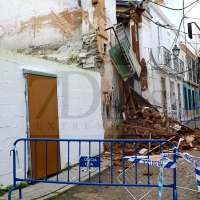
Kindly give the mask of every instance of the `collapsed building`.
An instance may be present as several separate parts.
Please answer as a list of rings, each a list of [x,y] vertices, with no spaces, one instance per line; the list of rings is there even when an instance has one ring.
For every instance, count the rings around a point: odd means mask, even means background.
[[[170,139],[175,145],[180,137],[188,138],[187,145],[197,147],[200,138],[197,130],[192,130],[170,117],[166,116],[166,111],[169,106],[174,109],[174,103],[184,104],[179,93],[182,89],[181,82],[183,75],[168,75],[171,68],[157,64],[164,54],[154,55],[159,52],[152,41],[155,39],[153,33],[162,35],[160,28],[151,27],[152,14],[149,10],[147,1],[139,4],[128,3],[128,1],[104,0],[55,1],[43,0],[28,1],[23,5],[20,0],[16,0],[14,6],[10,6],[10,2],[1,0],[5,6],[1,6],[0,47],[6,49],[0,52],[2,67],[1,71],[3,93],[1,97],[2,104],[0,105],[3,111],[0,115],[2,119],[2,136],[0,140],[3,144],[0,150],[2,157],[1,174],[4,186],[10,184],[12,179],[12,168],[6,171],[11,162],[7,156],[15,139],[21,137],[30,137],[30,131],[29,127],[33,127],[36,134],[52,131],[56,131],[56,137],[105,138],[162,139]],[[28,116],[27,93],[25,85],[27,78],[37,74],[49,77],[53,74],[52,88],[47,88],[54,93],[55,102],[54,106],[56,113],[53,117],[54,123],[45,121],[46,126],[39,121],[31,125],[31,121],[26,121]],[[169,95],[166,91],[169,87],[164,87],[165,79],[174,87],[177,80],[179,90],[173,89]],[[72,76],[72,80],[68,80],[68,75],[73,71],[75,75],[81,72],[81,76]],[[93,76],[96,86],[92,87],[93,82],[88,82],[89,76]],[[166,37],[169,41],[175,32],[169,31]],[[65,166],[66,157],[61,157],[61,168]],[[41,81],[34,90],[39,92],[42,85]],[[154,12],[158,11],[162,15],[160,11],[155,5],[151,4]],[[59,86],[57,96],[55,84],[62,82]],[[132,147],[128,146],[127,153],[133,153]],[[11,106],[15,112],[8,112],[7,108]],[[167,65],[171,63],[167,51]],[[74,162],[78,161],[78,153],[74,156]],[[178,93],[178,100],[172,101]],[[15,101],[16,92],[18,96],[18,102]],[[138,149],[147,148],[144,144]],[[44,92],[48,100],[48,93]],[[163,17],[166,22],[170,21]],[[67,112],[71,110],[70,116]],[[180,60],[175,59],[180,64]],[[50,87],[50,83],[45,85]],[[105,149],[110,148],[105,145]],[[42,99],[37,97],[38,101]],[[4,131],[8,132],[6,136]]]

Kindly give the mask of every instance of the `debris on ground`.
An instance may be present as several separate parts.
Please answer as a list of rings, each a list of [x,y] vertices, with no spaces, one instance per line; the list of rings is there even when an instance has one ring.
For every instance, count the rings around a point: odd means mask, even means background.
[[[121,88],[123,88],[120,95],[124,97],[121,100],[121,115],[122,121],[119,125],[123,131],[123,139],[157,139],[168,140],[172,142],[176,147],[180,138],[184,138],[184,140],[181,144],[179,148],[183,150],[187,150],[191,149],[200,150],[200,130],[196,129],[194,130],[182,124],[178,121],[167,115],[158,107],[153,105],[136,92],[128,83],[123,83]],[[122,161],[122,156],[141,155],[153,154],[160,154],[160,143],[151,143],[151,145],[147,146],[147,143],[138,143],[135,145],[131,143],[125,143],[124,148],[121,142],[117,142],[112,145],[113,161],[115,165],[121,165]],[[162,151],[168,152],[171,148],[167,143],[162,143]],[[129,163],[124,163],[127,169],[129,167]]]

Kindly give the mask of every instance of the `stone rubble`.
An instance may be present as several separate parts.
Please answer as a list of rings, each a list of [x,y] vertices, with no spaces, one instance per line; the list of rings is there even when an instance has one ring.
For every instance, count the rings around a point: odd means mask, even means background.
[[[138,108],[138,109],[135,113],[131,115],[128,107],[123,106],[123,112],[125,117],[123,123],[119,124],[123,130],[123,139],[159,139],[168,140],[172,142],[176,147],[180,138],[184,138],[184,140],[181,144],[179,148],[183,150],[193,149],[196,150],[200,150],[200,130],[198,129],[194,130],[167,116],[154,107],[151,108],[142,106]],[[122,156],[143,155],[148,155],[148,149],[150,154],[160,154],[160,143],[151,143],[149,147],[147,145],[147,143],[138,143],[135,145],[132,143],[125,143],[124,148],[122,142],[117,142],[112,145],[112,149],[113,157],[112,155],[114,165],[123,165]],[[162,145],[163,151],[167,152],[172,148],[168,144],[164,143]],[[125,170],[132,164],[129,162],[124,162]],[[106,152],[104,156],[106,156]],[[188,147],[185,149],[183,148]]]

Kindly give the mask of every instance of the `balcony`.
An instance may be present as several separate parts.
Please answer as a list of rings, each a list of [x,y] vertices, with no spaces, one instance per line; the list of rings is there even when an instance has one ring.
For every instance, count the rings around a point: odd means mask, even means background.
[[[169,68],[167,69],[173,70],[177,72],[183,72],[184,70],[184,62],[177,57],[174,57],[172,53],[166,48],[163,46],[159,47],[158,48],[159,60],[159,64],[164,67],[165,66]],[[183,73],[182,75],[184,75]]]
[[[112,28],[115,34],[117,42],[115,46],[112,47],[109,51],[111,58],[112,61],[115,66],[119,72],[122,78],[125,80],[136,72],[138,75],[139,78],[141,71],[141,67],[138,61],[137,60],[136,56],[132,49],[130,42],[126,34],[125,28],[121,22],[114,27],[108,28],[110,29]]]

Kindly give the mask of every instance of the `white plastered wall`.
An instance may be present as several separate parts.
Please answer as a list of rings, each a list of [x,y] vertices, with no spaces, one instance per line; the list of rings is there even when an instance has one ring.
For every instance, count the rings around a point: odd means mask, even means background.
[[[6,50],[0,49],[0,122],[0,183],[5,186],[11,184],[12,184],[12,157],[10,157],[10,150],[13,149],[13,143],[17,138],[27,138],[26,117],[25,86],[26,80],[23,74],[23,69],[31,70],[39,72],[44,72],[53,74],[57,74],[57,87],[58,101],[59,123],[59,130],[60,138],[99,138],[104,139],[104,130],[102,122],[101,109],[101,102],[100,87],[101,77],[99,73],[76,68],[72,66],[68,66],[57,63],[36,58],[29,56],[14,53]],[[24,166],[23,143],[18,143],[17,148],[19,153],[20,165],[20,169],[17,170],[18,175],[22,176],[24,171],[23,166]],[[70,150],[70,163],[78,162],[78,145],[71,145]],[[67,145],[63,143],[60,147],[61,151],[61,167],[63,168],[68,161],[67,156]],[[92,155],[97,155],[99,152],[98,145],[92,145]],[[84,146],[82,150],[82,155],[88,154],[88,147]],[[67,106],[69,108],[67,113],[63,113],[63,108]]]

